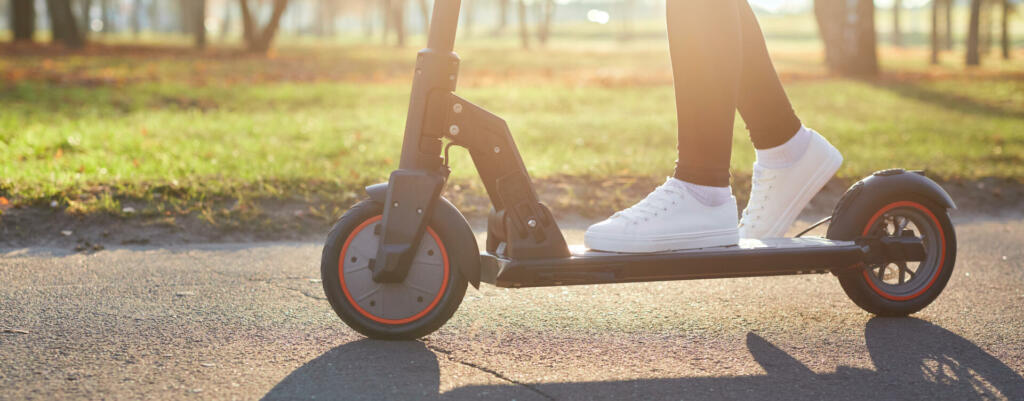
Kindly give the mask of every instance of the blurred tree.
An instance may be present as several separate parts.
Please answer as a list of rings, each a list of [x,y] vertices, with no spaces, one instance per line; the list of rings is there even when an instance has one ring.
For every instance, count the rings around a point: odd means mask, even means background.
[[[225,1],[224,4],[223,16],[219,33],[220,39],[221,41],[225,41],[230,33],[232,28],[233,14],[233,9],[230,1]]]
[[[970,5],[970,14],[968,32],[966,47],[966,65],[971,66],[976,66],[980,64],[979,43],[979,29],[982,0],[971,0]]]
[[[1003,59],[1010,59],[1011,52],[1010,51],[1011,44],[1010,40],[1008,19],[1013,10],[1010,0],[1002,0],[1001,25],[1001,50]]]
[[[991,54],[992,42],[992,16],[994,1],[990,0],[982,0],[981,5],[981,10],[979,22],[979,50],[981,54],[986,55]]]
[[[11,0],[10,23],[14,41],[33,41],[34,34],[36,29],[36,12],[34,0]]]
[[[525,49],[530,49],[529,38],[530,37],[527,18],[527,9],[525,0],[518,0],[517,3],[519,27],[519,34],[521,42],[521,46]]]
[[[386,44],[388,40],[391,27],[391,8],[392,10],[391,0],[380,0],[380,14],[382,25],[382,43]]]
[[[942,0],[944,7],[944,17],[943,21],[945,25],[944,34],[944,46],[946,50],[952,50],[953,46],[953,28],[952,20],[953,0]]]
[[[110,0],[100,0],[100,8],[102,27],[101,31],[104,33],[109,33],[113,31],[113,25],[111,15],[112,12],[110,4]]]
[[[131,26],[133,35],[137,38],[141,34],[142,28],[142,18],[143,8],[142,0],[133,0],[132,4],[131,13]]]
[[[405,38],[406,34],[404,13],[406,4],[406,0],[381,0],[380,4],[383,25],[382,40],[386,44],[390,36],[390,32],[394,29],[396,40],[396,46],[401,47],[405,45]]]
[[[931,20],[930,43],[930,62],[934,65],[939,63],[939,50],[940,45],[939,40],[939,18],[941,6],[943,2],[939,0],[933,0],[931,10]]]
[[[71,7],[70,0],[47,0],[46,3],[53,39],[62,43],[69,48],[76,49],[84,46],[84,40],[77,26],[76,19]]]
[[[338,7],[337,0],[319,0],[317,4],[317,10],[315,18],[315,25],[314,30],[317,35],[322,36],[334,36],[334,25],[337,14]]]
[[[425,33],[429,33],[429,23],[431,15],[431,9],[428,0],[418,0],[421,15],[422,19],[423,29]]]
[[[546,45],[550,37],[551,24],[552,24],[554,17],[556,4],[554,0],[541,0],[539,6],[541,9],[540,16],[541,20],[538,28],[537,37],[541,46]]]
[[[902,5],[902,0],[893,0],[892,11],[893,24],[892,29],[892,45],[899,47],[903,45],[903,41],[901,28],[900,23],[900,17]]]
[[[498,17],[496,25],[492,35],[496,36],[501,35],[504,33],[507,27],[508,19],[508,12],[510,0],[497,0],[498,4],[497,11],[498,9]]]
[[[82,0],[80,3],[81,8],[80,11],[80,30],[82,33],[83,37],[88,37],[88,35],[91,30],[91,18],[92,0]]]
[[[371,38],[374,34],[374,9],[372,6],[375,0],[362,0],[362,21],[361,21],[364,34],[365,38]]]
[[[147,10],[147,21],[149,30],[154,31],[160,31],[162,27],[160,23],[159,15],[159,11],[156,0],[149,0]]]
[[[830,70],[844,75],[874,75],[878,74],[877,40],[874,23],[875,7],[873,0],[814,0],[814,10],[819,30],[825,49],[825,61]]]
[[[389,0],[390,6],[388,9],[389,11],[391,25],[395,32],[396,40],[396,47],[404,47],[406,37],[405,16],[406,0]]]
[[[190,10],[191,8],[192,18],[190,18],[192,26],[191,27],[194,37],[194,44],[197,49],[205,49],[207,42],[207,30],[205,25],[207,4],[206,0],[192,0]]]
[[[251,11],[248,0],[239,0],[243,30],[243,37],[246,44],[247,51],[255,53],[266,53],[269,49],[278,29],[281,18],[288,4],[288,0],[273,0],[273,5],[270,19],[265,27],[260,28],[259,23]]]

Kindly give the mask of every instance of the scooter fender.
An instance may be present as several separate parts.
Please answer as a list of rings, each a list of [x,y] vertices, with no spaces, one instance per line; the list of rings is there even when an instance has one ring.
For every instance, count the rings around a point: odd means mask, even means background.
[[[832,214],[832,221],[829,226],[827,238],[839,240],[851,240],[859,236],[863,223],[862,219],[874,213],[880,207],[892,201],[908,195],[930,201],[936,205],[950,209],[956,209],[956,205],[950,195],[936,183],[921,172],[901,169],[889,169],[876,172],[852,185],[838,202]]]
[[[479,250],[475,236],[467,220],[455,206],[442,196],[439,203],[434,206],[432,219],[438,219],[456,227],[453,240],[454,244],[447,244],[448,246],[471,247],[473,255],[479,255]],[[468,260],[458,263],[460,271],[470,284],[479,289],[481,279],[479,258],[475,257],[472,263]],[[366,194],[374,201],[382,204],[386,202],[388,183],[384,182],[365,187]]]

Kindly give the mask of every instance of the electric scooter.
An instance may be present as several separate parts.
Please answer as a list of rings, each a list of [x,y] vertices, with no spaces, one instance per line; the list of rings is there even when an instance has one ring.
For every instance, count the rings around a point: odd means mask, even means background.
[[[849,187],[830,215],[794,238],[746,240],[732,246],[641,254],[610,253],[568,246],[549,209],[540,201],[505,120],[454,94],[460,59],[453,51],[461,0],[436,0],[433,8],[427,47],[418,53],[398,170],[392,172],[388,182],[366,187],[368,197],[348,210],[329,232],[322,254],[321,273],[325,293],[336,314],[352,328],[369,337],[384,339],[415,339],[437,330],[456,312],[470,283],[477,288],[483,283],[512,288],[821,273],[834,273],[848,296],[861,308],[876,315],[901,316],[917,312],[932,302],[947,284],[955,264],[956,239],[947,211],[956,205],[942,188],[920,172],[891,169],[877,172]],[[461,212],[441,195],[450,171],[448,154],[451,146],[467,148],[493,206],[488,216],[486,250],[480,253],[473,231]],[[828,223],[826,238],[802,236],[807,230]]]

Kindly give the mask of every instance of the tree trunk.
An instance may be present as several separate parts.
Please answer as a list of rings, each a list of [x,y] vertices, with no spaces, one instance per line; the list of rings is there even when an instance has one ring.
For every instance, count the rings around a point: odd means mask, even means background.
[[[260,28],[259,22],[255,20],[248,3],[248,0],[239,0],[240,7],[242,15],[243,28],[247,51],[254,53],[266,53],[270,47],[279,27],[281,19],[288,4],[288,0],[273,0],[273,7],[270,19],[266,27]]]
[[[25,41],[32,42],[36,28],[36,12],[34,0],[11,0],[10,23],[14,41]]]
[[[205,49],[207,42],[207,31],[205,26],[206,14],[206,0],[193,0],[192,9],[192,19],[194,39],[194,44],[197,49]]]
[[[518,0],[517,2],[519,26],[519,33],[521,44],[524,49],[529,49],[530,46],[529,41],[530,36],[529,31],[527,17],[527,8],[524,0]]]
[[[248,48],[255,40],[255,28],[253,25],[253,17],[247,0],[239,0],[240,12],[240,16],[243,27],[243,40]]]
[[[987,55],[991,53],[992,43],[992,2],[989,0],[982,0],[979,27],[980,34],[979,39],[979,47],[981,55]]]
[[[392,0],[391,13],[392,17],[391,21],[396,34],[396,47],[404,47],[405,43],[406,29],[405,31],[404,14],[406,0]]]
[[[979,43],[979,29],[981,6],[981,0],[971,0],[970,7],[970,16],[966,48],[966,65],[971,66],[976,66],[980,64]]]
[[[74,49],[80,48],[84,46],[84,41],[77,27],[76,21],[70,5],[70,0],[47,0],[47,6],[53,38],[63,43],[66,47]]]
[[[857,4],[857,22],[855,31],[857,38],[856,55],[854,58],[854,67],[851,72],[858,75],[877,75],[878,71],[877,40],[875,25],[874,21],[875,13],[875,6],[873,0],[859,0]]]
[[[424,33],[429,33],[429,24],[431,16],[432,11],[429,4],[427,0],[418,0],[418,2],[422,19],[423,29]]]
[[[151,31],[162,31],[161,21],[159,17],[159,9],[156,3],[156,0],[151,0],[146,4],[148,4],[147,9],[148,19],[147,17],[148,26]]]
[[[844,25],[846,18],[846,11],[842,2],[830,0],[815,0],[813,5],[815,17],[819,30],[819,36],[823,44],[825,60],[825,64],[832,70],[838,70],[842,63],[841,47],[843,43]]]
[[[374,20],[373,9],[372,5],[373,0],[364,0],[363,8],[362,13],[362,26],[364,34],[367,39],[372,38],[374,31],[374,26],[373,24]]]
[[[87,37],[91,29],[91,18],[92,0],[84,0],[81,2],[80,15],[80,30],[84,36],[82,37]]]
[[[550,31],[555,11],[555,0],[543,0],[540,5],[541,9],[541,20],[537,35],[538,35],[538,41],[542,46],[547,44],[550,37]]]
[[[392,15],[392,0],[380,0],[382,23],[382,43],[387,45],[389,34],[391,29]]]
[[[903,45],[903,41],[901,28],[900,23],[900,17],[902,5],[902,0],[893,0],[892,13],[893,18],[892,35],[892,44],[898,47]]]
[[[878,74],[877,43],[874,22],[875,7],[872,0],[858,0],[853,4],[845,0],[816,0],[814,4],[815,15],[825,50],[826,65],[834,72],[847,75],[869,76]]]
[[[1011,45],[1010,39],[1008,19],[1011,12],[1011,5],[1009,0],[1002,0],[1001,27],[1001,44],[1002,58],[1008,60],[1012,56],[1010,51]]]
[[[508,12],[510,0],[498,0],[498,18],[497,23],[495,29],[492,33],[495,37],[504,33],[507,27],[508,17]]]
[[[101,12],[102,32],[107,33],[112,32],[111,12],[110,7],[109,0],[100,0]]]
[[[317,21],[317,33],[322,36],[333,36],[335,33],[335,21],[337,14],[337,4],[335,0],[320,0],[319,5],[319,12],[316,17]]]
[[[219,36],[220,36],[219,40],[224,41],[227,39],[232,27],[232,21],[233,13],[230,0],[224,2],[223,18],[220,29]]]
[[[135,0],[133,1],[131,21],[133,35],[137,37],[141,34],[142,26],[142,21],[141,23],[143,8],[142,0]]]
[[[931,10],[931,28],[930,39],[931,55],[930,60],[931,64],[935,65],[939,64],[939,14],[940,0],[933,0]]]
[[[953,0],[942,0],[944,4],[944,18],[943,20],[945,25],[944,34],[944,46],[946,50],[953,50],[953,29],[952,18]]]

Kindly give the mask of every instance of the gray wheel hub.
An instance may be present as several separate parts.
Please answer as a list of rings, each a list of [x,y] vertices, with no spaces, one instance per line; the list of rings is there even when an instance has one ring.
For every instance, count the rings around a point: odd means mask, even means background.
[[[430,230],[424,233],[406,278],[402,283],[380,283],[373,280],[368,261],[376,256],[379,247],[380,237],[374,233],[379,221],[366,225],[353,235],[346,249],[342,251],[341,270],[342,286],[349,300],[361,309],[361,313],[378,322],[393,324],[407,323],[429,312],[439,301],[445,286],[448,269],[445,265],[444,250]]]

